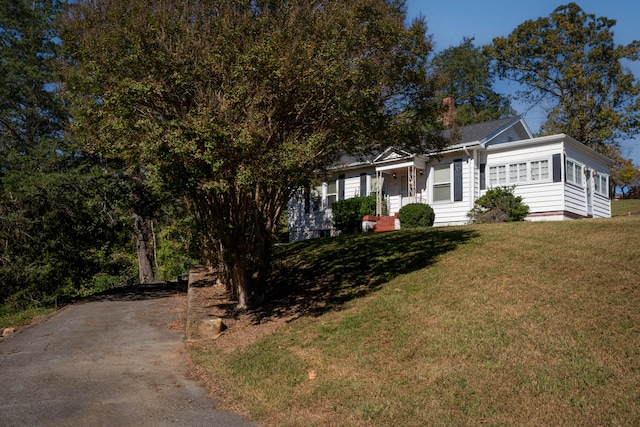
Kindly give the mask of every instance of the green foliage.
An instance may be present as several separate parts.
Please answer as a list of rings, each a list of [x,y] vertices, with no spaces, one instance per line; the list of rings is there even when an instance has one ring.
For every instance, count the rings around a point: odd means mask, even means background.
[[[158,247],[156,252],[159,269],[159,278],[163,280],[173,280],[186,272],[190,266],[195,265],[199,263],[194,253],[197,239],[194,234],[195,230],[192,217],[188,216],[185,217],[177,216],[172,222],[164,226],[158,235],[157,243]]]
[[[400,210],[398,216],[402,229],[408,229],[422,227],[432,227],[435,220],[435,213],[429,204],[413,203],[403,206]]]
[[[330,167],[344,152],[355,153],[386,143],[390,137],[416,144],[428,141],[437,149],[443,142],[439,130],[424,123],[435,123],[440,107],[433,97],[433,82],[426,68],[431,46],[423,19],[406,28],[403,3],[378,0],[330,1],[321,3],[283,1],[232,2],[222,1],[186,2],[179,0],[136,2],[125,0],[73,1],[61,24],[65,56],[63,60],[68,95],[73,107],[73,131],[88,150],[152,169],[176,196],[185,197],[200,231],[202,256],[226,272],[241,306],[247,306],[246,297],[265,280],[278,221],[293,193]]]
[[[638,134],[640,115],[640,86],[632,72],[623,64],[628,61],[637,61],[640,56],[640,41],[634,41],[628,45],[615,45],[613,29],[614,20],[585,13],[576,3],[570,3],[556,8],[549,17],[529,20],[520,25],[506,38],[495,38],[492,45],[485,47],[484,52],[493,59],[494,68],[500,78],[517,81],[525,87],[517,96],[533,105],[543,102],[550,106],[547,120],[541,127],[541,134],[565,133],[606,155],[609,147],[616,145],[618,139],[631,138]]]
[[[610,198],[614,198],[616,190],[618,189],[622,192],[623,198],[633,196],[635,188],[636,191],[640,186],[640,171],[636,165],[629,159],[624,158],[620,149],[616,147],[609,150],[608,157],[616,162],[610,170]]]
[[[332,206],[332,216],[335,227],[345,233],[351,233],[361,231],[362,218],[366,215],[376,215],[376,195],[355,197],[337,201]]]
[[[508,98],[495,92],[493,87],[495,78],[490,71],[490,60],[482,52],[481,48],[475,46],[472,38],[464,38],[462,43],[458,46],[449,48],[437,54],[433,60],[433,66],[439,75],[441,88],[439,92],[442,99],[449,97],[454,98],[456,106],[455,110],[456,124],[462,126],[500,118],[515,114],[510,105]]]
[[[519,196],[515,196],[513,192],[515,187],[498,187],[489,190],[482,196],[476,200],[474,207],[468,214],[472,221],[486,223],[523,221],[529,212],[529,207],[522,203],[523,198]]]
[[[132,248],[127,234],[123,232],[127,218],[120,209],[126,204],[126,191],[118,174],[99,158],[78,151],[71,140],[64,137],[64,127],[70,115],[55,89],[56,75],[53,61],[57,54],[58,42],[52,23],[61,9],[61,1],[49,0],[35,2],[23,0],[6,0],[0,8],[0,122],[0,311],[13,314],[26,308],[36,309],[53,306],[64,298],[85,295],[108,286],[107,282],[119,284],[128,279],[132,267],[126,255]]]

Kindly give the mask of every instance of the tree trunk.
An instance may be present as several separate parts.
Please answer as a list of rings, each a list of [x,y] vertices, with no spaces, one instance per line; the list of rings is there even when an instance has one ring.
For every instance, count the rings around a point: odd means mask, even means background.
[[[149,234],[146,222],[140,215],[134,212],[132,215],[134,226],[134,233],[139,270],[139,279],[140,283],[149,283],[155,280],[149,249],[148,240],[149,242]]]
[[[241,263],[236,263],[231,267],[232,275],[232,283],[237,299],[237,309],[242,310],[248,309],[250,305],[250,284],[245,269]]]

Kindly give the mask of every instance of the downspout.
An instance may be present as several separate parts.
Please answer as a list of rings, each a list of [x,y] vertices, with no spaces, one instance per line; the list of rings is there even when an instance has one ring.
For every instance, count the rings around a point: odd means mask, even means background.
[[[470,170],[471,176],[471,181],[472,185],[471,186],[470,209],[474,209],[473,208],[476,198],[477,193],[479,197],[479,176],[478,153],[478,149],[474,147],[473,151],[473,166]]]

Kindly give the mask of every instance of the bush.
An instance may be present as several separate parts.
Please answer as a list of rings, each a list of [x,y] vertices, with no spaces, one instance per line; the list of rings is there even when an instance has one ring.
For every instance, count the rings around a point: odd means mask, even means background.
[[[352,233],[361,231],[361,225],[362,217],[366,215],[375,215],[376,211],[376,195],[358,197],[337,201],[332,206],[332,211],[334,226],[339,230],[345,233]]]
[[[468,214],[472,221],[476,222],[487,223],[506,222],[523,221],[529,212],[529,207],[522,203],[522,197],[514,195],[513,191],[515,187],[498,187],[487,191],[483,196],[476,200],[474,207]]]
[[[435,220],[435,214],[432,208],[428,204],[416,203],[404,205],[400,210],[398,216],[402,228],[409,228],[428,227],[432,226]]]

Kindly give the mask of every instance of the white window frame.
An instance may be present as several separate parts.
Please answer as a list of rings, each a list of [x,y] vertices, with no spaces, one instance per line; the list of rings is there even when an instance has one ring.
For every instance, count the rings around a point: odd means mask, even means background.
[[[326,187],[326,192],[325,190],[326,198],[325,197],[326,202],[325,203],[326,209],[331,209],[333,204],[336,200],[337,202],[338,194],[338,181],[337,179],[325,183]],[[331,193],[328,191],[330,191],[330,187],[331,185],[335,185],[335,192]],[[331,201],[331,197],[333,197],[333,201]]]
[[[565,162],[565,179],[566,183],[574,185],[579,187],[583,187],[584,183],[583,173],[583,165],[574,160],[567,158]]]
[[[489,167],[489,183],[490,187],[495,187],[507,185],[508,183],[507,165],[501,164],[503,165],[495,165]]]
[[[530,170],[529,173],[529,178],[530,182],[543,182],[550,181],[552,177],[550,171],[551,162],[547,159],[536,159],[528,162]],[[537,164],[537,171],[534,176],[534,164]],[[546,164],[546,169],[546,173],[543,174],[543,169],[544,171],[543,164]]]
[[[433,166],[433,176],[432,195],[433,203],[446,203],[452,201],[452,188],[453,184],[452,171],[452,163],[445,164],[437,165]],[[448,170],[448,181],[436,181],[436,170],[444,171],[443,170]],[[436,199],[436,190],[446,188],[444,187],[448,187],[448,199]]]
[[[511,163],[508,166],[508,179],[510,184],[516,184],[525,183],[529,181],[528,165],[526,161],[523,162]],[[513,172],[515,172],[515,177],[513,176]]]
[[[522,161],[513,161],[508,163],[488,165],[488,183],[489,188],[494,188],[500,186],[534,184],[549,182],[552,180],[551,167],[551,158],[541,158],[537,159]]]
[[[593,178],[594,180],[594,192],[597,194],[608,198],[609,196],[608,176],[600,173],[594,172]]]

